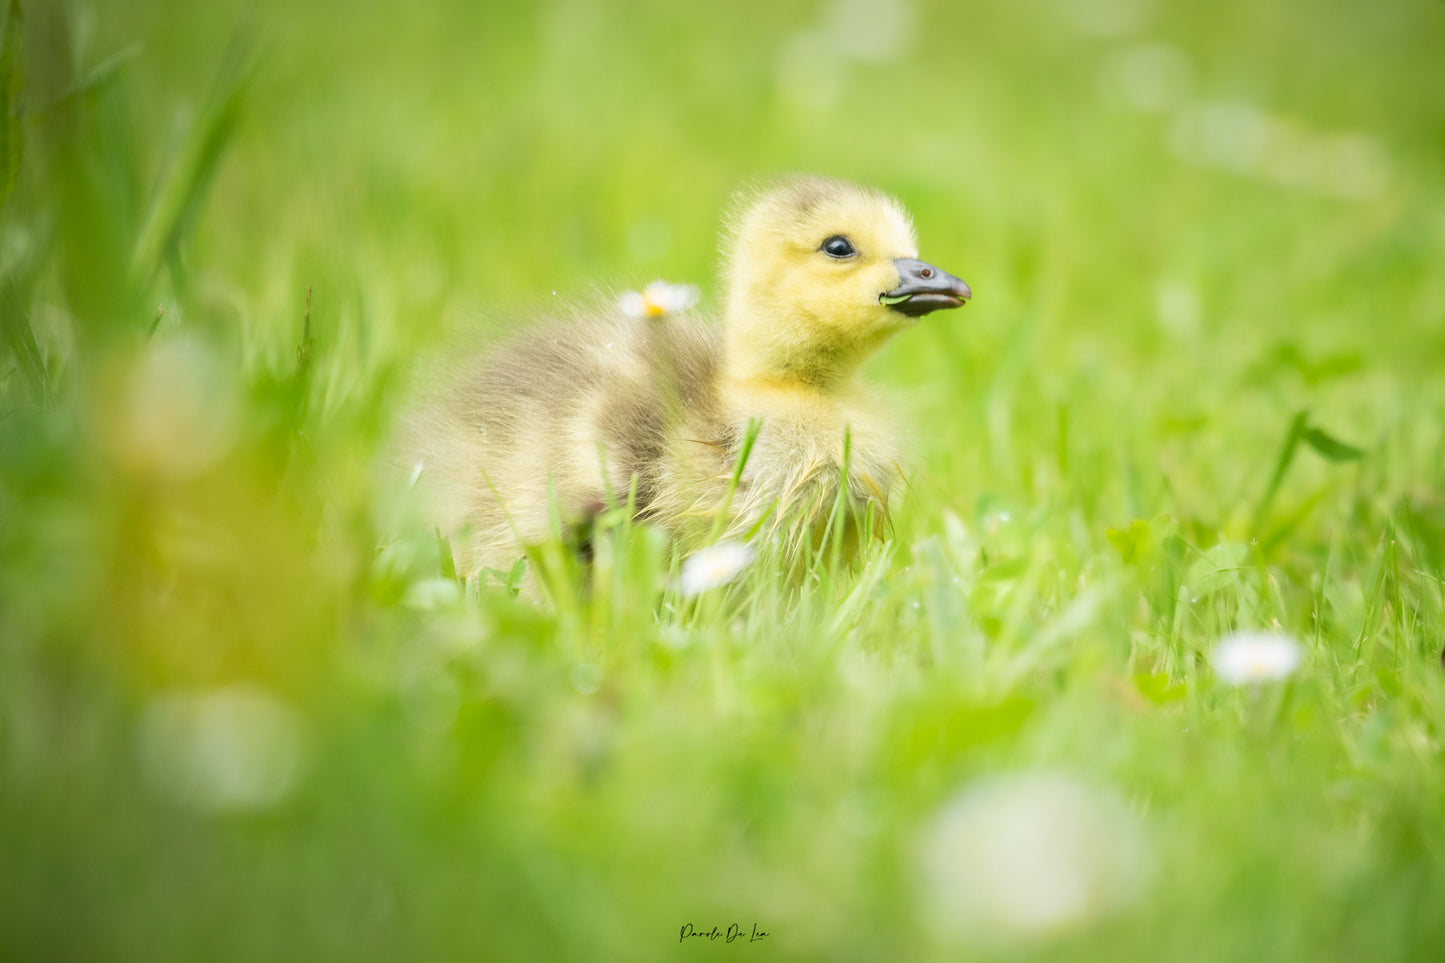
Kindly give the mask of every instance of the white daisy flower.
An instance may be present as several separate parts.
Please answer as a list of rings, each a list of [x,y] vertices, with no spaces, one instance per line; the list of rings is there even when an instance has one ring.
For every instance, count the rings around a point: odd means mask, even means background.
[[[1121,797],[1108,787],[1085,783],[1063,773],[1039,772],[989,777],[970,784],[944,804],[920,835],[916,852],[920,874],[922,908],[940,936],[967,941],[1049,937],[1120,910],[1138,898],[1153,871],[1154,855],[1148,832]]]
[[[170,692],[154,697],[145,709],[138,733],[140,754],[148,777],[157,790],[191,808],[218,811],[257,811],[279,805],[298,782],[305,759],[305,733],[302,718],[290,705],[263,687],[240,683],[213,690]]]
[[[625,291],[619,299],[619,305],[624,313],[635,318],[653,318],[689,309],[699,302],[699,289],[693,285],[675,284],[661,280],[655,280],[646,286],[642,292]]]
[[[1237,686],[1278,680],[1287,677],[1297,669],[1303,658],[1303,648],[1297,640],[1283,633],[1246,631],[1233,634],[1217,644],[1211,654],[1210,659],[1216,673],[1226,683]]]
[[[106,446],[121,465],[138,476],[178,481],[198,477],[220,462],[236,443],[240,427],[239,385],[226,358],[203,339],[183,334],[147,345],[106,392],[97,411]]]
[[[695,553],[683,563],[682,570],[675,584],[676,590],[685,597],[691,597],[733,581],[751,561],[754,555],[753,549],[745,544],[733,542],[723,542]]]

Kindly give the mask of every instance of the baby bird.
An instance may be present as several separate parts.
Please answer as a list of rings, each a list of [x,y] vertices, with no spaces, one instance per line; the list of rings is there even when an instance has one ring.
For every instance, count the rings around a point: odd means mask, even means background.
[[[719,530],[727,537],[770,539],[791,554],[820,541],[845,479],[850,514],[886,513],[891,491],[900,477],[896,431],[878,396],[857,377],[859,366],[890,337],[932,311],[958,307],[972,296],[967,283],[919,259],[911,221],[897,201],[875,190],[821,177],[796,177],[772,183],[741,200],[724,234],[722,278],[726,294],[720,327],[688,313],[634,318],[614,307],[553,321],[501,346],[470,367],[441,400],[411,415],[409,462],[420,463],[433,519],[451,539],[460,572],[509,567],[526,545],[546,538],[556,519],[572,525],[609,506],[630,504],[638,519],[661,524],[685,551]]]

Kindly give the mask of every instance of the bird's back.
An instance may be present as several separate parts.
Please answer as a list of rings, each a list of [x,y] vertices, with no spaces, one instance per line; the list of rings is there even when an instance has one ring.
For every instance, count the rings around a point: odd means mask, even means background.
[[[720,344],[715,328],[690,315],[637,319],[613,310],[578,313],[544,323],[461,364],[447,387],[408,419],[408,458],[422,466],[421,487],[432,519],[452,537],[460,568],[508,567],[524,544],[542,539],[550,529],[554,510],[563,525],[584,515],[597,505],[624,503],[635,485],[635,506],[644,517],[657,510],[669,511],[690,497],[677,491],[677,471],[667,468],[681,437],[724,459],[728,432],[718,419],[717,384]]]

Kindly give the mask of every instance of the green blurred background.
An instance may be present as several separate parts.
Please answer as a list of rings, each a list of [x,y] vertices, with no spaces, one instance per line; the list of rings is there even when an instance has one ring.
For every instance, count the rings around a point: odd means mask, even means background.
[[[831,0],[796,4],[21,1],[9,4],[3,63],[7,116],[0,268],[0,954],[16,959],[638,959],[735,955],[828,959],[1432,959],[1445,949],[1441,646],[1445,641],[1445,383],[1445,3],[1053,1],[1028,4]],[[971,282],[975,302],[905,333],[869,369],[897,395],[917,455],[893,540],[851,572],[822,572],[797,594],[756,572],[732,593],[692,606],[663,590],[676,560],[647,532],[623,533],[592,596],[537,607],[447,581],[428,533],[395,529],[373,465],[422,359],[549,314],[555,303],[665,278],[698,284],[714,307],[718,212],[748,179],[782,171],[822,172],[893,191],[914,212],[922,255]],[[1155,867],[1059,927],[953,926],[952,868],[978,857],[945,832],[951,800],[1001,773],[1064,772],[1085,787],[1081,829]],[[1230,629],[1273,626],[1305,640],[1307,664],[1285,688],[1231,690],[1210,676],[1207,652]],[[680,926],[738,922],[771,932],[762,943],[677,945]]]

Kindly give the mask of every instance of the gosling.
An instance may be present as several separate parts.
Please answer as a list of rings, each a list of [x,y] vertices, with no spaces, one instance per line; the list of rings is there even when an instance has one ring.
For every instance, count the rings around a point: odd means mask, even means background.
[[[911,220],[896,199],[837,179],[792,177],[741,195],[724,232],[721,278],[726,298],[719,327],[690,312],[634,317],[615,306],[551,320],[469,364],[444,395],[408,418],[408,463],[419,465],[433,520],[450,539],[460,574],[510,566],[528,545],[543,541],[557,524],[580,526],[605,507],[630,506],[636,519],[664,526],[683,552],[714,536],[764,539],[796,558],[806,544],[819,545],[843,493],[850,542],[856,544],[859,519],[884,516],[900,479],[900,439],[886,405],[858,376],[860,365],[893,335],[932,311],[959,307],[972,296],[967,283],[919,259]]]

